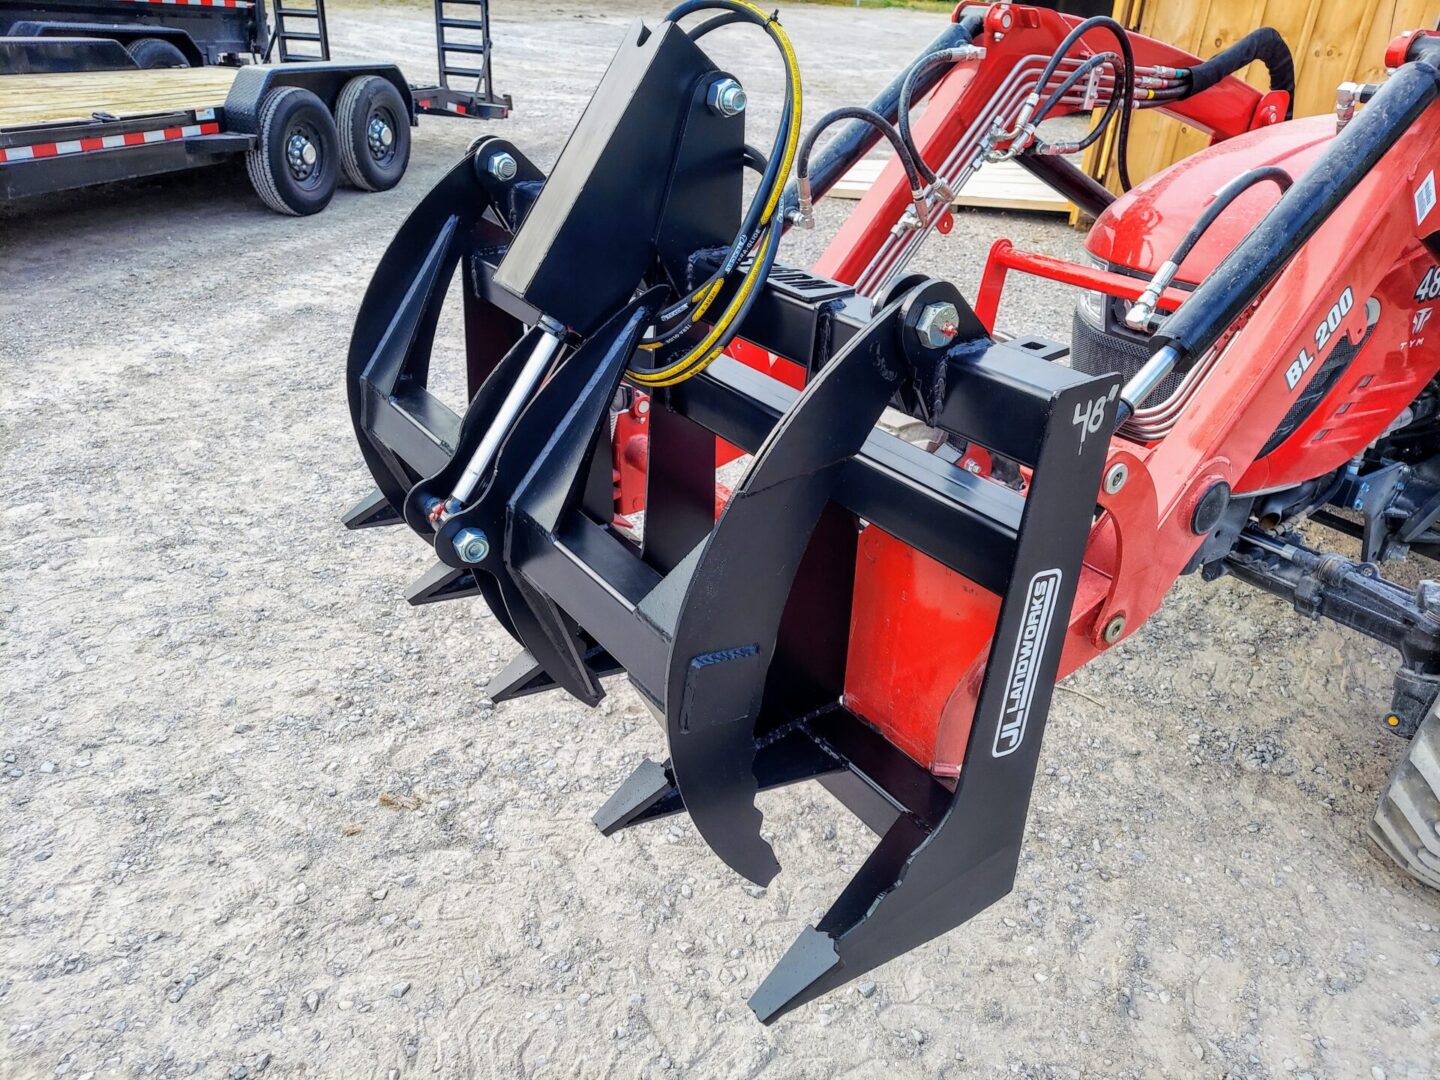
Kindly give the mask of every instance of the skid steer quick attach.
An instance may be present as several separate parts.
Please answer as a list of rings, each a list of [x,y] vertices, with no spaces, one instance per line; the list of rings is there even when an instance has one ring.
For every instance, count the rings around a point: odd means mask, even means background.
[[[548,178],[505,139],[485,137],[411,214],[382,260],[358,316],[347,371],[353,425],[378,490],[346,517],[352,528],[402,521],[434,547],[440,563],[410,590],[412,604],[479,595],[524,650],[490,689],[496,701],[558,688],[593,705],[622,672],[662,720],[666,757],[640,766],[595,816],[605,834],[681,812],[737,874],[764,885],[780,870],[754,802],[758,792],[814,779],[879,835],[876,848],[817,925],[804,932],[750,1000],[767,1022],[961,924],[1011,890],[1054,682],[1133,633],[1181,573],[1231,574],[1395,646],[1402,657],[1386,726],[1417,740],[1378,810],[1372,835],[1416,876],[1440,883],[1436,697],[1440,684],[1440,586],[1407,591],[1381,579],[1373,562],[1410,551],[1440,555],[1440,338],[1424,333],[1422,291],[1440,256],[1440,214],[1415,195],[1440,165],[1440,34],[1411,32],[1392,44],[1386,83],[1347,89],[1340,116],[1289,120],[1294,68],[1279,36],[1261,30],[1205,62],[1115,24],[1017,5],[964,5],[928,50],[867,108],[836,109],[801,136],[801,75],[779,18],[739,0],[697,0],[630,30]],[[904,270],[926,235],[947,231],[953,195],[984,161],[1015,160],[1096,218],[1087,266],[995,244],[973,308],[953,285]],[[1214,135],[1213,146],[1116,198],[1065,160],[1115,127],[1119,177],[1129,187],[1124,143],[1134,108],[1156,108]],[[735,22],[753,23],[773,40],[786,76],[778,128],[764,151],[746,141],[745,73],[721,71],[703,49],[705,36]],[[883,138],[894,159],[811,272],[779,260],[784,231],[813,220],[812,203]],[[1082,288],[1071,346],[991,333],[1005,276],[1018,270]],[[439,312],[456,269],[462,274],[469,406],[457,417],[426,389]],[[1294,528],[1305,517],[1358,537],[1360,560],[1309,551]],[[887,405],[904,410],[933,433],[919,446],[876,426]],[[1048,142],[1046,118],[1096,113],[1084,139]],[[716,467],[753,454],[734,490],[716,485]],[[1267,94],[1233,76],[1257,59],[1271,72]]]

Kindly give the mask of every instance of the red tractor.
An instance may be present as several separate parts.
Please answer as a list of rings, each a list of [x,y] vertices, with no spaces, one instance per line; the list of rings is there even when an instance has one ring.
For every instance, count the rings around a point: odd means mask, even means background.
[[[1413,743],[1380,801],[1370,836],[1416,878],[1440,886],[1440,585],[1399,588],[1378,567],[1411,551],[1440,558],[1440,209],[1440,32],[1414,30],[1391,44],[1383,84],[1339,87],[1336,115],[1291,119],[1294,65],[1280,36],[1263,29],[1205,61],[1114,23],[1012,4],[961,4],[943,34],[868,107],[835,110],[802,135],[800,74],[779,19],[742,0],[688,0],[655,27],[633,26],[548,178],[504,139],[484,138],[417,208],[381,262],[358,316],[347,371],[354,430],[379,490],[346,517],[352,527],[403,521],[432,545],[440,562],[411,590],[411,603],[480,595],[524,650],[491,689],[496,701],[557,688],[593,705],[608,675],[625,674],[663,726],[667,754],[638,768],[595,817],[605,833],[681,812],[736,873],[763,885],[779,870],[754,803],[756,792],[815,779],[879,835],[876,848],[824,917],[803,933],[751,1000],[766,1022],[961,924],[1011,890],[1054,682],[1135,632],[1181,574],[1231,575],[1395,647],[1401,658],[1384,724]],[[952,194],[984,162],[1013,159],[1094,217],[1085,265],[995,244],[973,306],[951,284],[905,271],[927,234],[948,231]],[[732,22],[755,23],[774,40],[788,73],[779,129],[768,150],[746,143],[744,84],[707,57],[702,39]],[[894,151],[885,171],[814,268],[789,268],[776,256],[786,229],[807,225],[813,203],[882,138]],[[1033,273],[1080,289],[1070,344],[996,335],[993,320],[1008,272]],[[1130,189],[1123,150],[1135,108],[1156,108],[1211,135],[1209,148]],[[457,417],[426,389],[439,310],[457,266],[463,273],[469,407]],[[1117,198],[1067,161],[1114,125],[1124,194]],[[1358,558],[1311,550],[1296,528],[1307,519],[1358,540]],[[931,433],[918,444],[877,425],[886,406],[901,409]],[[1258,59],[1271,75],[1267,93],[1234,76]],[[734,487],[717,486],[716,468],[751,454]]]

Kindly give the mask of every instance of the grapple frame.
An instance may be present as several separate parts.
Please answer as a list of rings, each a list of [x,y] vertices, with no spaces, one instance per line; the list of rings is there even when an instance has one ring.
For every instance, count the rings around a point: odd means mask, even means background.
[[[793,335],[826,333],[832,359],[798,392],[729,359],[654,399],[649,412],[650,461],[644,542],[638,551],[608,527],[614,512],[608,454],[596,454],[626,362],[649,312],[643,297],[560,367],[526,410],[501,451],[496,477],[517,478],[503,503],[504,558],[480,570],[452,556],[411,594],[415,603],[479,590],[510,623],[530,656],[491,692],[498,699],[558,683],[584,700],[599,701],[598,677],[621,669],[664,715],[671,758],[642,765],[595,817],[604,833],[684,810],[727,865],[763,885],[779,870],[752,802],[757,791],[816,778],[882,836],[875,851],[820,925],[804,935],[756,994],[753,1007],[767,1020],[955,926],[1010,890],[1065,623],[1091,519],[1106,444],[1074,419],[1113,406],[1118,380],[1087,377],[1051,362],[1057,350],[1037,340],[996,343],[973,318],[942,357],[926,358],[913,330],[914,315],[938,297],[965,304],[951,286],[928,280],[903,289],[873,317],[831,282],[820,305],[773,304],[771,334],[750,328],[752,343],[780,346]],[[352,407],[387,503],[404,505],[415,483],[462,459],[475,434],[423,386],[431,337],[451,273],[464,266],[467,340],[484,342],[486,354],[469,353],[478,401],[488,378],[528,350],[520,328],[538,317],[493,283],[495,236],[483,210],[503,208],[475,160],[518,149],[497,139],[482,142],[415,211],[377,273],[351,353]],[[891,746],[841,704],[860,518],[1002,596],[994,650],[1005,657],[980,689],[975,763],[952,788]],[[1028,499],[963,472],[874,426],[916,361],[940,365],[931,377],[945,387],[938,426],[1016,457],[1035,470]],[[757,456],[718,520],[713,517],[716,436]],[[500,357],[497,329],[515,343]],[[588,482],[598,459],[604,483]]]
[[[604,833],[682,812],[735,872],[764,885],[780,868],[760,831],[757,792],[815,779],[880,836],[876,847],[818,925],[803,933],[750,1001],[766,1022],[960,924],[1011,890],[1054,680],[1137,627],[1205,538],[1195,527],[1195,502],[1220,483],[1233,491],[1290,404],[1276,384],[1304,320],[1263,318],[1287,281],[1306,280],[1305,309],[1321,304],[1311,278],[1379,274],[1414,237],[1393,213],[1346,216],[1346,235],[1375,237],[1385,248],[1324,270],[1309,241],[1343,202],[1344,186],[1371,185],[1375,163],[1393,152],[1402,168],[1435,156],[1416,123],[1435,96],[1435,69],[1416,63],[1395,78],[1394,111],[1369,109],[1268,217],[1287,239],[1251,238],[1236,252],[1236,272],[1186,298],[1163,340],[1202,353],[1248,303],[1261,305],[1230,341],[1227,373],[1245,392],[1197,405],[1186,437],[1144,448],[1114,438],[1121,380],[1054,364],[1065,349],[1034,338],[997,341],[950,284],[902,275],[867,299],[845,282],[862,276],[894,230],[900,179],[886,175],[814,273],[772,271],[730,354],[687,381],[644,398],[624,384],[625,369],[663,300],[645,290],[572,346],[507,431],[482,494],[444,521],[429,513],[489,428],[546,315],[495,281],[498,268],[545,178],[515,145],[483,138],[418,206],[385,254],[362,305],[348,360],[353,426],[379,491],[346,515],[352,528],[403,520],[435,547],[440,563],[409,592],[412,604],[480,594],[525,650],[490,689],[497,701],[559,687],[591,705],[603,695],[600,678],[623,671],[663,721],[669,758],[640,765],[595,816]],[[859,579],[875,570],[939,580],[953,655],[927,676],[945,708],[918,720],[856,701],[906,675],[903,661],[874,677],[895,639],[910,643],[925,620]],[[1018,489],[989,481],[875,426],[892,401],[954,439],[1019,463],[1025,480]],[[427,390],[431,349],[446,291],[461,272],[470,405],[458,416]],[[994,95],[974,69],[956,69],[952,109],[926,113],[925,146],[982,114]],[[1229,103],[1208,129],[1225,136],[1268,121],[1264,96],[1228,79],[1213,98]],[[960,312],[954,339],[935,348],[917,332],[922,310],[943,301]],[[643,475],[644,493],[620,491],[620,504],[645,507],[643,541],[616,528],[616,477]],[[716,517],[716,451],[754,456]],[[622,460],[631,432],[610,433],[615,411],[644,418],[644,473]],[[1052,13],[1017,7],[1029,31],[1054,45],[1072,23]],[[455,538],[469,528],[491,538],[483,556],[462,556]],[[487,164],[503,153],[518,163],[515,177],[501,181]],[[1119,464],[1130,479],[1111,491],[1100,483]],[[1080,180],[1052,171],[1058,185],[1088,198]],[[841,140],[840,157],[864,154],[864,139]],[[1152,45],[1170,63],[1180,54],[1137,37],[1137,56]],[[1202,110],[1192,101],[1175,112],[1199,124]]]

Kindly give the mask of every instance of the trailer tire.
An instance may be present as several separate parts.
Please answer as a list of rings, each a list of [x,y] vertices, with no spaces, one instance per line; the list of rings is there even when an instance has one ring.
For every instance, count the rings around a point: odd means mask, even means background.
[[[370,192],[388,190],[397,185],[406,171],[410,152],[409,110],[403,98],[393,84],[386,79],[372,75],[353,78],[344,87],[338,99],[335,118],[339,137],[342,167],[347,178],[355,187]]]
[[[141,38],[126,44],[126,50],[139,68],[144,69],[175,68],[185,68],[191,66],[183,52],[172,43],[158,38]]]
[[[246,168],[252,186],[265,204],[279,213],[296,216],[315,214],[327,206],[335,191],[339,167],[339,140],[332,117],[322,100],[310,91],[294,86],[275,89],[263,99],[259,115],[259,140],[246,155]]]
[[[1374,818],[1368,830],[1370,838],[1404,871],[1422,883],[1440,890],[1440,708],[1432,708],[1412,739],[1406,754],[1397,765],[1379,799]]]

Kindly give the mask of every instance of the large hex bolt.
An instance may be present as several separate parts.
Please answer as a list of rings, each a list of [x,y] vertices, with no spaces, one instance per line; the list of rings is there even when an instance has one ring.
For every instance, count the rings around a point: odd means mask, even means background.
[[[727,77],[716,80],[710,87],[707,96],[707,104],[712,111],[723,117],[732,117],[744,111],[748,101],[746,91],[735,79]]]
[[[466,528],[459,531],[454,538],[454,547],[461,559],[467,563],[476,564],[483,562],[489,556],[490,546],[486,534],[481,530],[473,528]]]
[[[487,170],[492,177],[503,182],[507,182],[515,178],[518,172],[518,164],[515,158],[510,153],[502,151],[491,156],[487,164]]]
[[[922,311],[916,325],[916,331],[922,343],[929,348],[936,349],[943,348],[955,338],[958,332],[959,313],[955,305],[949,302],[941,302],[928,305]]]

